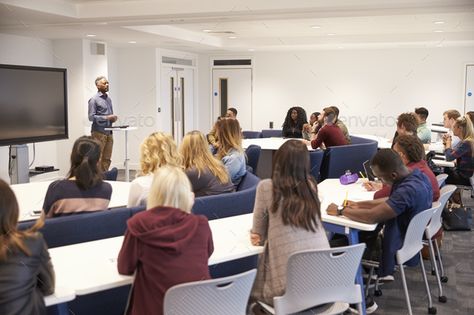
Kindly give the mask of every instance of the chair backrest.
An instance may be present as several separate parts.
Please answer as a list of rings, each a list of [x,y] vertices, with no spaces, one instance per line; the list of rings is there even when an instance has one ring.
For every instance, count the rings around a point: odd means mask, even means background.
[[[359,285],[354,284],[357,271],[360,265],[361,259],[366,245],[362,243],[357,245],[320,250],[308,250],[295,253],[289,257],[287,270],[287,281],[285,295],[274,298],[275,315],[295,313],[321,304],[338,301],[350,303],[360,303],[362,299],[361,289]]]
[[[282,132],[282,130],[276,129],[266,129],[262,130],[262,138],[279,137],[283,137]]]
[[[378,145],[377,141],[367,140],[369,142],[363,143],[329,147],[325,151],[320,173],[321,175],[321,180],[329,178],[338,178],[345,173],[346,170],[351,170],[353,173],[364,172],[363,164],[365,161],[370,160],[376,154]]]
[[[237,188],[236,192],[221,194],[217,195],[197,197],[192,208],[192,213],[200,215],[205,215],[210,220],[243,214],[252,213],[255,201],[256,189],[257,185],[260,180],[258,177],[251,173],[247,172],[243,177]]]
[[[260,131],[242,131],[243,138],[246,139],[261,138],[262,136],[262,132]]]
[[[315,180],[319,182],[320,178],[320,171],[324,155],[324,151],[322,150],[316,150],[314,151],[310,151],[309,153],[310,161],[311,173],[315,179]]]
[[[258,163],[261,151],[261,147],[257,145],[249,145],[245,151],[245,152],[247,156],[247,165],[251,167],[252,169],[253,174],[256,174],[257,170]]]
[[[439,206],[434,212],[430,222],[426,228],[425,234],[427,239],[431,239],[438,231],[441,228],[442,224],[441,216],[444,208],[448,200],[457,188],[455,185],[446,185],[440,189],[440,196],[438,200]]]
[[[437,174],[436,179],[437,181],[440,188],[441,188],[444,183],[446,180],[448,176],[447,174],[443,173],[438,175]]]
[[[85,213],[75,214],[47,219],[44,226],[40,230],[49,248],[51,248],[96,240],[124,235],[127,226],[126,222],[131,217],[131,209],[127,208],[118,208],[116,209],[104,210],[91,213]],[[21,229],[27,229],[35,222],[21,222],[18,227]]]
[[[227,314],[242,315],[246,315],[246,307],[250,294],[251,289],[256,275],[256,268],[237,275],[222,278],[186,283],[177,285],[170,288],[166,293],[164,299],[164,315],[184,315],[195,314],[218,315]]]
[[[105,180],[116,181],[117,179],[118,173],[118,169],[115,167],[113,167],[113,168],[103,173],[104,177]]]
[[[423,246],[423,235],[429,221],[432,217],[435,210],[440,205],[439,202],[434,202],[432,207],[419,213],[412,218],[408,226],[403,245],[396,253],[397,261],[398,264],[403,264],[419,253]]]

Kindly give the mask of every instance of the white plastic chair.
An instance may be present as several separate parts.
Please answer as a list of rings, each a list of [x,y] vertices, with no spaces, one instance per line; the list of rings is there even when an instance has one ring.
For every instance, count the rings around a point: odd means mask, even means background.
[[[444,183],[446,180],[448,176],[447,174],[443,173],[438,175],[437,174],[436,179],[437,181],[440,188],[441,188],[441,187]]]
[[[433,238],[442,226],[442,220],[441,216],[447,202],[456,189],[457,187],[454,185],[445,185],[440,191],[440,196],[438,200],[439,206],[434,212],[430,222],[426,228],[425,233],[426,239],[423,243],[429,246],[430,258],[432,266],[434,269],[434,274],[437,279],[439,290],[439,295],[438,300],[444,304],[447,300],[443,294],[441,282],[446,282],[449,280],[445,275],[441,255],[438,244]],[[441,274],[439,273],[438,266],[439,262],[439,267],[441,270]],[[438,264],[437,261],[436,256],[438,259]]]
[[[439,202],[435,202],[433,207],[419,213],[412,218],[408,226],[403,245],[396,253],[396,257],[402,279],[402,282],[408,309],[409,315],[412,315],[412,311],[410,301],[403,264],[418,254],[420,257],[420,267],[421,267],[429,304],[428,309],[428,314],[436,314],[436,308],[433,306],[428,282],[422,256],[421,251],[423,247],[423,235],[427,226],[429,221],[433,216],[434,211],[440,206]]]
[[[308,250],[295,253],[289,257],[287,271],[287,282],[284,296],[274,297],[274,308],[261,302],[258,303],[269,312],[276,315],[291,314],[340,314],[349,308],[349,303],[358,305],[359,314],[362,314],[362,295],[360,285],[355,284],[355,279],[365,247],[363,243],[350,246],[321,250]]]
[[[172,287],[166,292],[164,300],[164,315],[184,315],[195,314],[218,315],[227,314],[246,315],[246,308],[256,273],[256,269],[251,270],[237,275],[221,278],[180,284]]]

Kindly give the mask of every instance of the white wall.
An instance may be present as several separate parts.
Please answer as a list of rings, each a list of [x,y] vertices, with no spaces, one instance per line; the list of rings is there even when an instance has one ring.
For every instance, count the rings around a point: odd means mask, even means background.
[[[7,64],[27,65],[36,66],[54,66],[54,62],[55,56],[53,50],[52,41],[43,39],[8,35],[0,33],[0,63]],[[57,166],[57,150],[55,142],[41,142],[36,145],[36,153],[34,162],[31,167],[39,165],[52,165]],[[8,162],[9,158],[8,151],[8,147],[0,147],[0,178],[8,182],[10,181],[8,173]],[[33,159],[33,153],[32,146],[30,143],[29,148],[29,158],[31,163]]]
[[[430,110],[428,121],[437,122],[442,121],[442,112],[449,108],[463,110],[464,68],[465,63],[474,62],[474,47],[454,47],[429,49],[417,48],[406,48],[375,50],[353,50],[255,53],[254,65],[253,124],[255,130],[268,128],[268,121],[274,121],[275,128],[280,128],[289,107],[299,105],[306,109],[308,115],[329,105],[339,106],[342,120],[346,120],[350,133],[368,133],[391,137],[394,131],[396,118],[401,112],[412,111],[417,106],[424,106]]]
[[[145,137],[157,130],[155,127],[157,119],[157,103],[156,60],[156,50],[153,48],[121,48],[119,49],[112,49],[109,60],[109,67],[111,74],[110,80],[111,84],[111,94],[114,106],[114,110],[119,119],[116,124],[135,126],[139,129],[128,132],[128,156],[130,160],[130,165],[131,169],[138,168],[139,158],[139,146]],[[123,164],[125,155],[125,150],[124,133],[119,131],[114,131],[114,145],[112,159],[112,164],[119,168],[124,168]]]

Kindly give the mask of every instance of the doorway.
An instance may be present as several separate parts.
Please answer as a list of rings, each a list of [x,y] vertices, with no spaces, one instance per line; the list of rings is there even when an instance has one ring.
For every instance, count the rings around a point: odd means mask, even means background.
[[[163,125],[160,129],[170,133],[178,145],[179,145],[182,139],[187,132],[193,129],[193,97],[194,93],[193,88],[193,69],[187,68],[163,66],[162,69],[162,106],[164,120],[162,120]]]
[[[237,116],[242,130],[252,130],[252,68],[227,68],[225,69],[212,69],[213,83],[212,87],[213,109],[213,121],[215,122],[219,116],[225,115],[227,108],[232,107],[236,108],[238,112]]]

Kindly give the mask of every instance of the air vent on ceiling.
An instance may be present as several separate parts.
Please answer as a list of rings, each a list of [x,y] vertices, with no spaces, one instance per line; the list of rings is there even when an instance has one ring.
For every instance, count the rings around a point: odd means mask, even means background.
[[[92,42],[91,45],[91,55],[105,55],[105,43]]]
[[[251,59],[231,59],[229,60],[214,60],[213,63],[214,66],[233,66],[252,65]]]
[[[193,60],[189,59],[185,59],[170,57],[162,56],[162,63],[170,64],[179,65],[193,66]]]

